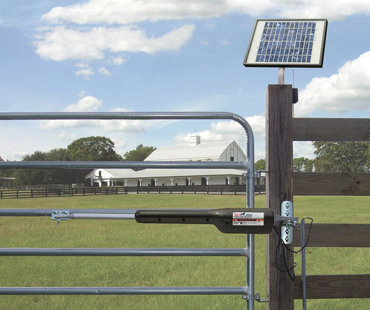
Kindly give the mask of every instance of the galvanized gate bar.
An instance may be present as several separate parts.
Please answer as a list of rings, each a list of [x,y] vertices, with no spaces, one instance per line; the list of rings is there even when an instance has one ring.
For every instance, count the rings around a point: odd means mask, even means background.
[[[40,216],[44,216],[51,217],[54,210],[55,211],[62,211],[58,209],[28,209],[12,208],[10,209],[0,209],[0,216],[23,216],[27,217]],[[102,215],[106,214],[111,215],[118,214],[116,215],[125,214],[130,215],[134,215],[138,209],[67,209],[63,209],[63,211],[70,211],[68,213],[91,214],[98,214]],[[206,209],[181,209],[185,211],[198,210],[208,210]],[[165,209],[168,210],[179,210],[177,209]],[[149,209],[152,210],[161,210],[159,209]]]
[[[142,169],[149,168],[202,168],[209,169],[220,168],[243,169],[248,171],[246,175],[247,181],[246,189],[247,195],[247,208],[254,208],[254,137],[253,132],[248,122],[242,117],[236,114],[227,112],[102,112],[87,112],[83,113],[63,112],[52,113],[46,112],[30,112],[12,113],[0,113],[0,120],[48,120],[93,119],[114,120],[112,119],[139,120],[144,120],[195,119],[203,120],[208,119],[229,119],[238,122],[245,130],[247,142],[247,154],[248,162],[237,163],[223,162],[213,163],[199,162],[175,162],[148,162],[144,163],[130,162],[126,162],[128,168],[138,168]],[[15,294],[47,294],[80,295],[89,294],[93,295],[100,294],[146,294],[150,295],[157,294],[195,294],[199,295],[210,294],[242,294],[247,295],[247,310],[254,310],[254,302],[255,298],[254,289],[254,235],[250,233],[247,237],[246,251],[248,252],[246,276],[247,278],[247,287],[242,287],[230,288],[225,287],[209,288],[131,288],[0,288],[0,294],[14,295]],[[87,162],[48,162],[39,163],[35,162],[0,162],[0,169],[15,168],[83,168],[121,168],[125,167],[125,162],[105,163],[103,162],[93,163],[93,167]],[[109,166],[109,164],[114,165],[120,164],[118,166]]]
[[[248,256],[248,251],[244,248],[198,248],[129,248],[131,249],[123,248],[0,248],[0,256],[244,256],[244,257]]]
[[[233,295],[248,294],[249,290],[245,287],[88,287],[32,287],[34,288],[26,287],[2,287],[0,290],[0,295]]]
[[[95,119],[106,120],[154,120],[152,119],[161,120],[177,119],[186,120],[184,119],[192,120],[199,119],[197,120],[214,119],[231,119],[241,124],[245,128],[249,127],[249,125],[244,118],[237,114],[229,112],[2,112],[0,115],[0,120],[72,120],[70,119],[79,120],[86,119],[91,120]]]

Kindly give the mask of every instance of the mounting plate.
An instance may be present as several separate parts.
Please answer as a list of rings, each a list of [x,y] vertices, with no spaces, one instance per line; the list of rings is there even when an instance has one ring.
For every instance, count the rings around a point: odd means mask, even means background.
[[[291,244],[293,240],[293,230],[294,222],[290,220],[289,220],[282,222],[281,229],[281,237],[282,241],[286,244]],[[283,201],[281,205],[281,215],[287,217],[293,217],[293,203],[290,201]]]

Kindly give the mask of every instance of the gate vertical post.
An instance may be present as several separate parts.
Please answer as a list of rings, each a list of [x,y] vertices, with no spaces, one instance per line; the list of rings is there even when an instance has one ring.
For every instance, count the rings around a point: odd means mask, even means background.
[[[292,136],[292,85],[268,85],[266,96],[266,168],[267,172],[266,181],[266,208],[272,209],[275,214],[281,214],[281,203],[284,201],[293,201],[292,186],[293,149]],[[279,241],[276,234],[273,231],[267,238],[266,262],[267,266],[267,297],[269,301],[267,308],[269,310],[289,310],[294,309],[294,295],[293,297],[294,284],[290,279],[288,273],[279,271],[275,263],[275,256],[278,255],[277,260],[283,267],[283,259],[282,252],[276,254],[276,249]],[[293,253],[287,253],[287,263],[289,267],[293,265]]]

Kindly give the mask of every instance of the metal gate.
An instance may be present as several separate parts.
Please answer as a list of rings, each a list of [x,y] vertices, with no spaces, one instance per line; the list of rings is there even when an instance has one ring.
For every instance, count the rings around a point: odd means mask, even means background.
[[[0,256],[246,256],[246,286],[240,287],[0,287],[0,295],[234,295],[242,295],[246,301],[248,310],[254,310],[254,301],[257,297],[254,292],[254,234],[246,234],[246,248],[234,249],[181,249],[177,248],[171,249],[161,249],[157,248],[149,249],[105,249],[83,248],[66,249],[60,248],[37,248],[33,249],[21,248],[14,248],[0,249]],[[254,208],[254,139],[252,130],[248,122],[242,117],[236,114],[225,112],[139,112],[133,113],[125,112],[85,113],[0,113],[0,120],[97,120],[194,120],[227,119],[235,121],[241,125],[245,131],[247,144],[247,162],[95,162],[0,162],[0,169],[62,168],[68,169],[121,168],[144,169],[150,168],[167,169],[239,169],[246,171],[246,208]],[[0,209],[0,216],[49,216],[56,219],[61,219],[59,212],[64,212],[73,215],[77,218],[103,218],[130,219],[136,210],[121,209],[66,209],[62,210],[42,209]]]

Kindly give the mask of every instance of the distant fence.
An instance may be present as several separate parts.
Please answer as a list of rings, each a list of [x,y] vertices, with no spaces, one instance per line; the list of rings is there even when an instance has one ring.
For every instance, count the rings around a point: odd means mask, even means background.
[[[54,197],[69,196],[82,196],[101,195],[124,194],[130,194],[137,193],[135,194],[153,193],[182,194],[189,193],[222,194],[246,194],[246,185],[223,185],[221,186],[156,186],[134,187],[92,187],[70,188],[40,188],[25,190],[0,190],[0,199],[29,198]],[[265,192],[265,186],[261,185],[256,185],[254,190],[260,194]]]

